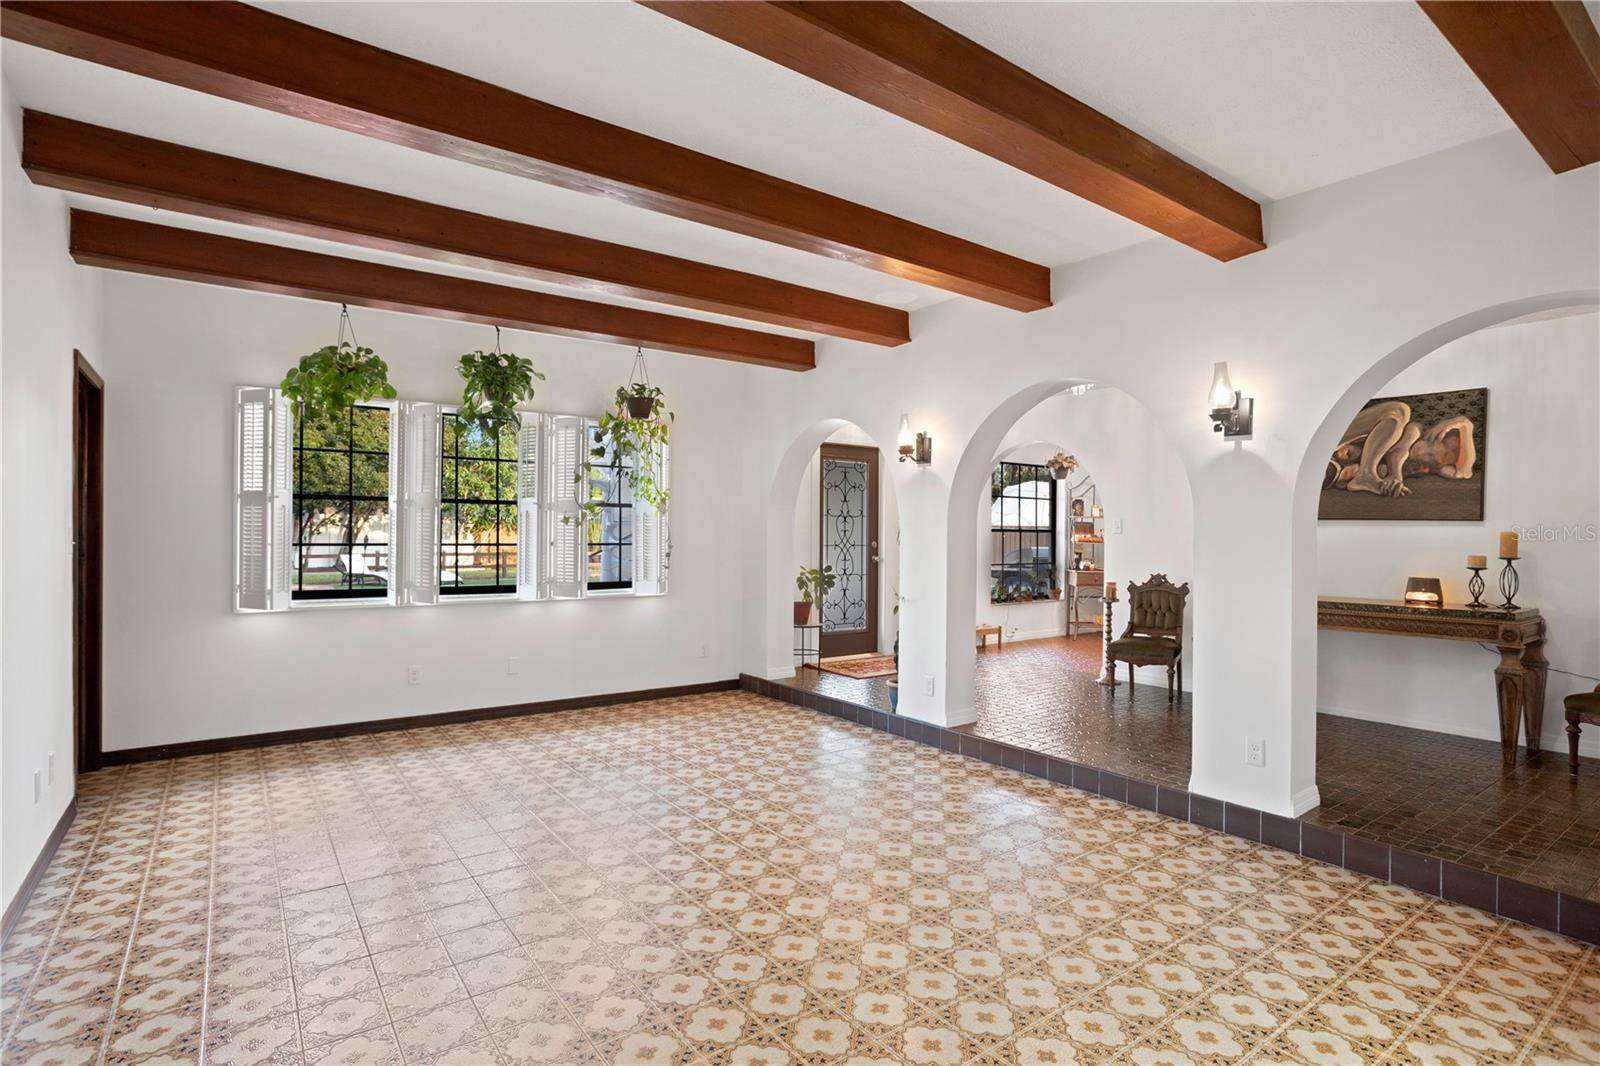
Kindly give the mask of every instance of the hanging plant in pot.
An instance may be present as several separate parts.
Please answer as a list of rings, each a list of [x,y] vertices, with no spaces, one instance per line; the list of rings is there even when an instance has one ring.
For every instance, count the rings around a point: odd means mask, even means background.
[[[325,346],[302,358],[283,378],[279,388],[284,396],[299,407],[304,417],[319,419],[332,419],[342,416],[351,406],[376,399],[394,399],[398,394],[388,381],[386,363],[370,349],[358,346],[346,305],[342,305],[336,344]]]
[[[535,396],[534,379],[545,380],[545,375],[535,369],[531,360],[501,350],[500,327],[495,326],[495,348],[491,353],[480,350],[464,354],[459,358],[458,371],[464,382],[463,395],[459,417],[470,425],[492,434],[502,424],[520,422],[517,406],[530,400]]]
[[[638,348],[633,372],[627,384],[617,388],[612,409],[600,415],[592,435],[590,450],[576,478],[581,490],[590,483],[594,462],[616,463],[621,480],[629,486],[635,499],[648,505],[662,515],[666,512],[669,496],[663,463],[674,414],[666,409],[663,390],[649,383],[642,350]],[[586,519],[599,519],[602,501],[592,499],[587,492],[579,491],[583,499]],[[666,556],[670,560],[670,544]]]
[[[1058,452],[1048,460],[1046,464],[1053,478],[1057,480],[1064,480],[1079,467],[1078,460],[1073,456]]]

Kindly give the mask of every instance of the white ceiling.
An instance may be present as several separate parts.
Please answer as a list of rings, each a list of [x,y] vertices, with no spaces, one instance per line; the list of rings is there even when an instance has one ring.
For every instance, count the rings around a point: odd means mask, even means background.
[[[378,3],[265,3],[290,17],[482,78],[544,100],[882,209],[1045,265],[1060,266],[1155,237],[1141,227],[978,153],[632,3]],[[1510,129],[1510,122],[1412,2],[1376,3],[919,3],[922,9],[1255,197],[1279,198]],[[366,186],[718,264],[867,299],[889,292],[912,293],[922,308],[949,295],[846,264],[617,203],[474,167],[7,42],[0,54],[12,103]],[[332,247],[214,224],[205,228],[328,250]],[[406,260],[338,248],[354,258]],[[555,288],[495,276],[503,284]]]

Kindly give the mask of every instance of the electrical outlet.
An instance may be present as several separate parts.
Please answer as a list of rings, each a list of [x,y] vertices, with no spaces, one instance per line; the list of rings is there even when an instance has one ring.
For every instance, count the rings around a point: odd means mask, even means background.
[[[513,656],[507,658],[507,671],[508,675],[518,675],[521,671],[521,666],[520,657]]]
[[[1245,754],[1245,763],[1250,766],[1261,767],[1265,766],[1264,739],[1256,737],[1246,737]]]
[[[35,770],[32,775],[33,785],[33,802],[37,805],[42,795],[41,776],[39,771]]]
[[[1112,527],[1113,534],[1123,534],[1123,520],[1119,518],[1113,520]]]
[[[699,650],[699,659],[707,659],[709,656],[709,644],[705,643],[701,643]]]
[[[925,678],[924,689],[925,695],[931,697],[935,695],[935,678],[930,675]]]
[[[422,674],[421,667],[417,665],[410,665],[407,671],[407,680],[409,685],[420,685],[422,680]]]

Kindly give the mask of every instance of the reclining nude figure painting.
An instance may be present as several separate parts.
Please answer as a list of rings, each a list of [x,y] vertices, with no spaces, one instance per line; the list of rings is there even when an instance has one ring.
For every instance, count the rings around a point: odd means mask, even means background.
[[[1485,427],[1487,410],[1487,389],[1473,389],[1371,400],[1353,420],[1327,463],[1319,507],[1320,519],[1457,520],[1482,520]]]

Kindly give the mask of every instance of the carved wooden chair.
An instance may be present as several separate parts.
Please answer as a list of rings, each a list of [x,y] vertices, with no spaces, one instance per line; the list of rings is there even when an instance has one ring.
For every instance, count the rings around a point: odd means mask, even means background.
[[[1580,724],[1583,720],[1600,725],[1600,685],[1593,692],[1569,694],[1564,699],[1566,726],[1569,742],[1570,773],[1575,774],[1579,773],[1579,746]]]
[[[1172,702],[1182,687],[1182,630],[1184,611],[1189,589],[1188,584],[1175,585],[1163,574],[1154,574],[1146,581],[1128,586],[1129,620],[1121,636],[1109,644],[1107,655],[1114,671],[1118,662],[1128,663],[1130,694],[1136,665],[1166,665],[1168,674],[1168,699]]]

